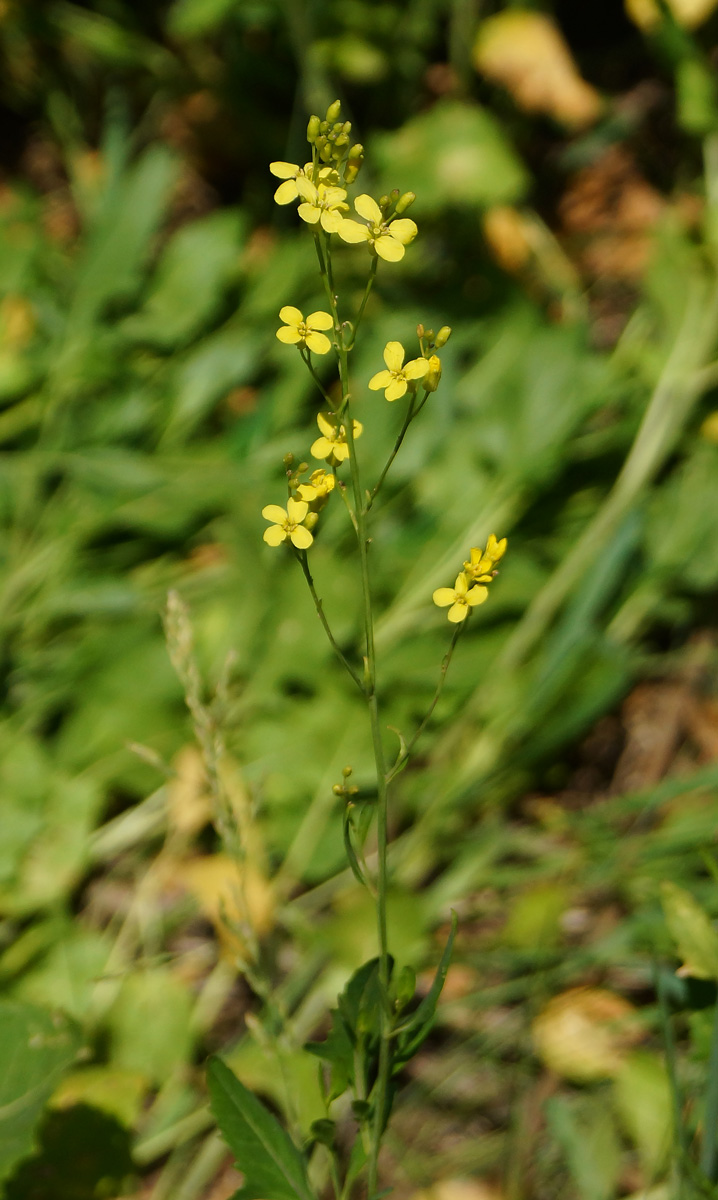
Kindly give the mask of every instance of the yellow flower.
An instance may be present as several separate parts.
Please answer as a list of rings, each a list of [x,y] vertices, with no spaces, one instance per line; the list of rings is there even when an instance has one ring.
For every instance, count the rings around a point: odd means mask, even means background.
[[[448,613],[448,620],[453,623],[460,623],[468,616],[470,608],[483,603],[488,595],[488,589],[484,586],[475,586],[469,587],[469,579],[465,573],[461,572],[457,577],[454,588],[442,587],[433,592],[433,602],[440,607],[451,606]]]
[[[314,457],[326,460],[332,464],[336,465],[349,457],[349,448],[347,444],[345,426],[339,423],[338,418],[333,414],[320,412],[316,416],[321,435],[311,446],[311,452]],[[352,425],[354,439],[360,437],[364,426],[354,419]]]
[[[343,219],[343,212],[349,209],[345,202],[347,192],[344,189],[321,182],[316,186],[306,178],[298,177],[297,186],[303,202],[298,206],[298,215],[306,222],[313,225],[320,223],[325,232],[334,233],[338,231]]]
[[[423,358],[414,359],[402,366],[405,353],[403,346],[398,341],[392,341],[386,344],[383,356],[387,369],[375,374],[369,382],[369,389],[374,390],[385,389],[385,396],[388,401],[394,401],[405,394],[411,381],[421,378],[429,371],[430,366],[429,361]]]
[[[331,341],[322,333],[317,331],[333,328],[333,317],[328,313],[321,311],[313,312],[305,319],[301,311],[292,306],[285,306],[279,311],[280,319],[286,323],[276,331],[276,337],[283,343],[296,345],[300,348],[305,347],[316,354],[327,354],[331,348]]]
[[[470,552],[470,560],[464,562],[464,570],[472,581],[483,583],[490,582],[493,577],[493,572],[496,564],[503,557],[508,543],[506,537],[499,541],[493,534],[489,537],[485,551],[479,548],[472,548]]]
[[[364,225],[352,219],[342,218],[338,228],[339,236],[345,241],[352,244],[367,242],[370,249],[387,261],[396,262],[403,258],[406,246],[415,238],[418,231],[416,225],[412,220],[405,218],[386,221],[376,201],[366,193],[355,198],[354,205],[356,210],[369,224]]]
[[[306,549],[310,547],[313,541],[313,536],[303,524],[308,513],[308,504],[303,500],[299,501],[289,497],[286,510],[277,505],[270,505],[263,507],[262,516],[273,523],[264,531],[263,538],[270,546],[277,546],[288,540],[299,549]]]
[[[324,505],[335,486],[335,476],[323,469],[318,469],[311,474],[308,483],[298,485],[298,493],[302,500],[319,507]]]
[[[275,202],[280,205],[285,205],[299,198],[298,178],[311,179],[313,172],[313,165],[310,161],[302,167],[298,165],[282,161],[276,161],[269,164],[270,172],[284,181],[279,186],[275,192],[274,197]],[[335,170],[330,167],[324,167],[319,170],[319,178],[326,183],[333,183],[339,179]]]

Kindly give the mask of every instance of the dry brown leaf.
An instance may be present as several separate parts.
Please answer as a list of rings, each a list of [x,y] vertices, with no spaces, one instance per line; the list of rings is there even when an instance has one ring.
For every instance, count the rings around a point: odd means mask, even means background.
[[[546,1066],[560,1076],[577,1081],[585,1081],[613,1077],[624,1062],[627,1050],[642,1037],[636,1018],[636,1010],[626,999],[605,989],[577,987],[553,998],[533,1022],[532,1035],[535,1050]]]
[[[545,113],[570,128],[582,128],[594,122],[600,115],[602,103],[599,93],[581,77],[559,29],[547,15],[533,11],[512,9],[493,16],[482,22],[473,50],[473,59],[476,69],[493,81],[506,87],[520,107],[529,112]]]
[[[499,265],[509,272],[515,272],[524,267],[532,255],[532,249],[527,232],[525,220],[518,210],[509,206],[497,206],[487,210],[483,219],[483,230],[488,246]]]

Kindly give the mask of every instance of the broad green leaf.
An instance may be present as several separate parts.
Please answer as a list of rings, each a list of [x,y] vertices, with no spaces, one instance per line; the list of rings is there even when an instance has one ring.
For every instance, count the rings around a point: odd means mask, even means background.
[[[377,136],[372,147],[378,164],[390,186],[397,186],[401,191],[414,190],[418,196],[411,213],[435,213],[446,207],[488,205],[514,202],[524,194],[528,185],[528,175],[497,122],[484,108],[455,101],[439,103],[408,121],[396,132]]]
[[[191,1029],[192,997],[187,987],[166,967],[157,967],[127,976],[110,1015],[113,1065],[138,1073],[160,1085],[186,1060],[191,1052],[193,1037]]]
[[[688,891],[669,881],[661,883],[662,902],[668,928],[677,945],[678,954],[684,960],[679,973],[702,979],[718,980],[718,935],[708,915]]]
[[[77,1027],[62,1015],[29,1005],[0,1000],[0,1179],[5,1178],[19,1160],[31,1153],[34,1143],[34,1131],[46,1103],[64,1071],[74,1062],[81,1045],[81,1036]]]
[[[209,1060],[208,1079],[212,1108],[221,1131],[234,1154],[245,1181],[237,1196],[245,1200],[314,1200],[307,1178],[305,1162],[300,1152],[275,1118],[252,1092],[247,1089],[220,1059],[215,1057]]]
[[[622,1124],[636,1146],[648,1177],[654,1177],[665,1163],[672,1143],[672,1106],[669,1082],[664,1065],[656,1056],[640,1051],[628,1057],[614,1079],[614,1099]]]

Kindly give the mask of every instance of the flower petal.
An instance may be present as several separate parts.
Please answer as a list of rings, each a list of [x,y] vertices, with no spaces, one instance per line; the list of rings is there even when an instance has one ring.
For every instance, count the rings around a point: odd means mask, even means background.
[[[433,591],[433,602],[438,606],[445,607],[454,603],[455,599],[455,593],[453,588],[443,587]]]
[[[318,190],[312,182],[303,175],[298,175],[296,179],[296,184],[298,192],[303,200],[315,206],[318,198]]]
[[[398,219],[391,222],[389,229],[390,235],[404,245],[409,244],[417,236],[418,229],[414,221],[409,219]]]
[[[313,330],[326,330],[332,328],[334,323],[333,318],[330,314],[324,311],[317,311],[310,314],[306,319],[306,325]]]
[[[298,198],[298,190],[295,181],[293,180],[286,180],[278,186],[274,194],[274,199],[277,204],[284,205],[290,203]]]
[[[298,524],[304,520],[308,511],[308,505],[306,501],[300,500],[290,497],[287,504],[287,513],[290,521]]]
[[[377,254],[386,261],[393,262],[399,262],[404,256],[405,251],[403,245],[388,234],[383,234],[374,240],[373,244]]]
[[[355,198],[354,204],[355,210],[368,221],[375,225],[380,225],[382,222],[382,214],[378,204],[372,197],[367,194],[362,194]]]
[[[269,169],[272,174],[281,179],[285,180],[294,179],[300,171],[299,165],[281,161],[276,161],[269,164]]]
[[[379,390],[389,386],[393,379],[392,373],[388,370],[382,370],[373,376],[369,381],[368,386],[370,390]]]
[[[276,332],[276,337],[282,342],[286,344],[296,344],[302,340],[300,333],[296,327],[286,325],[279,328]]]
[[[473,607],[474,606],[482,604],[488,597],[488,588],[484,586],[478,586],[478,585],[471,588],[467,593],[465,598],[467,603]]]
[[[420,358],[409,361],[403,368],[403,373],[407,379],[411,380],[416,379],[423,378],[429,370],[429,361],[423,358]]]
[[[401,370],[405,354],[404,348],[400,342],[396,341],[391,341],[386,344],[383,354],[384,360],[389,371],[393,372],[397,372]]]
[[[360,437],[363,431],[363,424],[357,420],[353,420],[352,425],[352,429],[354,438],[357,439]]]
[[[385,393],[386,400],[392,402],[398,399],[406,393],[408,385],[404,379],[392,379],[391,383],[387,387]]]
[[[264,530],[263,536],[263,540],[268,544],[272,546],[277,546],[286,540],[287,535],[284,529],[278,525],[273,525]]]
[[[274,504],[266,505],[262,510],[262,515],[265,519],[281,525],[287,520],[287,511],[279,506]]]
[[[337,206],[346,199],[347,192],[344,188],[333,186],[326,186],[322,184],[320,187],[320,194],[325,203],[331,207]]]
[[[466,618],[469,612],[469,609],[466,603],[462,601],[454,604],[450,609],[447,615],[450,622],[455,623],[460,623]]]
[[[299,526],[290,533],[290,541],[299,549],[308,549],[311,545],[313,541],[313,537],[310,531],[303,526]]]
[[[310,452],[312,456],[321,459],[326,459],[332,454],[335,444],[325,437],[320,437],[311,445]]]
[[[318,412],[316,417],[317,423],[320,430],[327,438],[334,438],[336,431],[336,420],[332,420],[330,416],[322,412]]]
[[[370,235],[367,227],[352,219],[343,218],[337,231],[339,235],[346,243],[353,244],[357,244],[370,240]]]
[[[309,331],[305,337],[305,343],[309,350],[315,353],[322,355],[328,353],[331,348],[331,342],[324,334],[319,332]]]
[[[466,595],[468,591],[468,580],[465,573],[461,572],[456,579],[455,586],[455,590],[457,597]]]
[[[320,219],[322,227],[327,233],[338,233],[343,219],[341,213],[335,210],[322,210]]]
[[[349,457],[349,448],[346,442],[337,442],[332,448],[332,454],[337,463],[343,462],[345,460]],[[355,432],[355,437],[357,436]]]
[[[321,215],[321,210],[313,204],[307,202],[300,204],[297,211],[301,219],[310,224],[315,224],[319,222]]]
[[[293,306],[286,305],[281,308],[279,314],[280,319],[287,325],[297,326],[303,322],[303,315],[299,309]]]

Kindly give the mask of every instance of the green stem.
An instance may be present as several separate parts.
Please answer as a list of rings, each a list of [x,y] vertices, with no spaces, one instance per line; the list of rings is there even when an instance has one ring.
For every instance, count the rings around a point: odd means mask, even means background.
[[[424,716],[410,741],[400,753],[387,775],[387,785],[399,773],[409,758],[414,747],[424,730],[432,715],[442,693],[451,659],[459,637],[465,626],[465,621],[455,626],[450,645],[442,661],[439,679],[434,696]]]
[[[401,428],[389,457],[373,490],[366,503],[366,513],[371,508],[382,486],[386,476],[402,444],[410,424],[419,410],[415,410],[416,393],[412,393],[409,405]],[[422,407],[428,394],[427,392],[421,406]]]
[[[370,1198],[375,1195],[377,1188],[379,1150],[383,1131],[391,1062],[390,1050],[389,963],[387,924],[387,886],[388,796],[386,769],[376,693],[376,675],[373,616],[368,558],[368,542],[362,489],[351,415],[348,409],[349,397],[348,349],[339,337],[339,364],[342,393],[341,410],[346,414],[344,424],[351,474],[355,513],[355,527],[359,551],[365,635],[365,672],[363,689],[368,705],[377,782],[377,886],[376,908],[379,954],[379,981],[384,1002],[380,1011],[380,1042],[378,1072],[374,1088],[374,1108],[371,1144],[368,1167],[368,1194]],[[329,296],[336,327],[340,329],[336,298],[330,287]]]
[[[356,318],[353,324],[352,342],[347,349],[351,350],[355,344],[357,332],[362,319],[367,302],[371,293],[376,276],[378,264],[378,257],[372,258],[369,275],[360,307]]]
[[[710,1050],[704,1121],[704,1135],[700,1163],[702,1171],[710,1182],[715,1182],[718,1177],[718,1163],[716,1159],[716,1149],[718,1130],[718,1000],[715,1008]]]
[[[296,557],[299,562],[308,585],[318,616],[330,643],[337,657],[362,693],[363,695],[365,691],[362,680],[346,658],[335,639],[324,612],[322,602],[316,591],[305,552],[298,551],[293,548]]]
[[[308,350],[300,350],[300,354],[308,369],[318,389],[329,406],[332,411],[335,409],[335,404],[316,372],[311,361]]]

